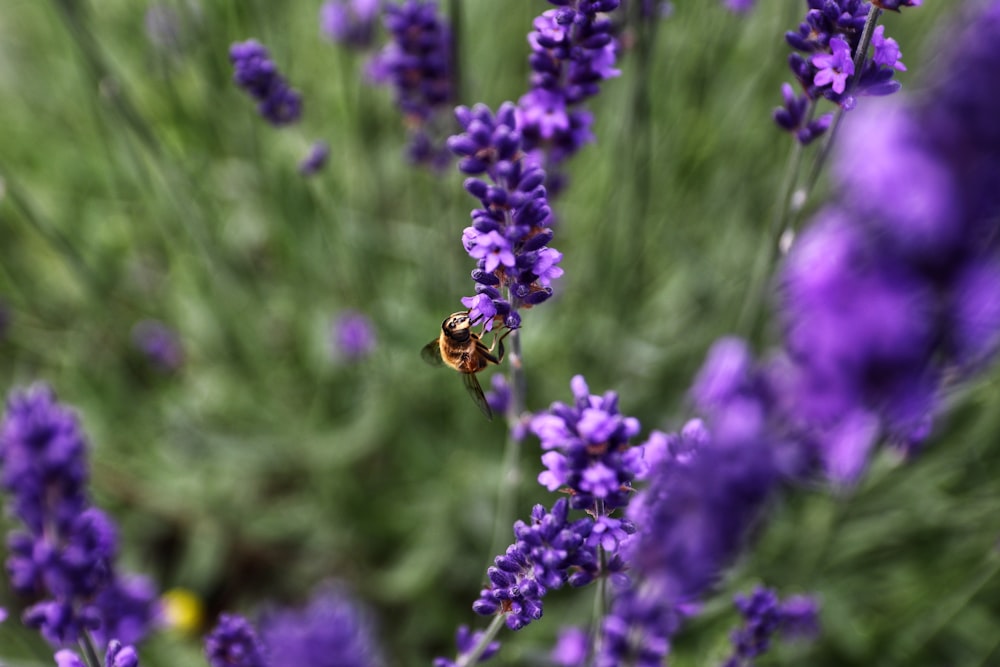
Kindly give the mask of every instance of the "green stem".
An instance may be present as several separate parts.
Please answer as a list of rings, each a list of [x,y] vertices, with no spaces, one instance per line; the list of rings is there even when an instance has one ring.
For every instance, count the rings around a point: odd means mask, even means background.
[[[780,236],[789,225],[788,214],[792,207],[792,199],[803,158],[804,148],[800,142],[793,140],[779,192],[778,205],[771,223],[766,231],[764,241],[759,245],[756,258],[752,267],[748,290],[744,297],[736,325],[736,330],[751,338],[755,335],[766,292],[765,285],[778,254]],[[807,114],[811,116],[815,107],[814,101]]]
[[[99,658],[92,639],[89,633],[84,631],[79,640],[79,644],[84,657],[87,667],[103,667],[102,661]]]
[[[520,481],[520,471],[519,466],[521,443],[517,436],[520,429],[520,421],[525,410],[526,380],[522,356],[520,331],[516,330],[507,337],[509,349],[507,356],[510,372],[509,382],[510,398],[507,413],[508,431],[498,487],[498,497],[494,528],[489,558],[491,564],[494,556],[500,554],[509,542]]]
[[[489,645],[494,639],[503,625],[506,615],[501,613],[496,615],[471,651],[467,653],[459,655],[456,661],[456,667],[465,667],[476,664]]]

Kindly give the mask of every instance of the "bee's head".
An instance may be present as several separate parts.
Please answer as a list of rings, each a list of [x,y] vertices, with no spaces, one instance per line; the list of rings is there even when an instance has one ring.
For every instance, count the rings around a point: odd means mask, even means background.
[[[466,310],[452,314],[442,322],[442,329],[446,336],[459,342],[465,341],[469,339],[472,324]]]

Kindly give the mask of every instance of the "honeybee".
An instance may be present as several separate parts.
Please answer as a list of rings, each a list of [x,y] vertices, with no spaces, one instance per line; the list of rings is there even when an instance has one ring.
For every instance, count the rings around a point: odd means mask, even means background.
[[[488,348],[482,341],[480,335],[471,330],[475,323],[469,316],[469,311],[460,311],[451,314],[442,322],[440,336],[427,344],[421,351],[422,359],[433,365],[445,365],[459,372],[466,388],[473,400],[488,419],[492,420],[493,414],[477,378],[476,374],[491,364],[499,364],[504,356],[503,338],[510,333],[510,329],[494,339],[493,344]],[[494,346],[498,348],[496,357],[493,353]]]

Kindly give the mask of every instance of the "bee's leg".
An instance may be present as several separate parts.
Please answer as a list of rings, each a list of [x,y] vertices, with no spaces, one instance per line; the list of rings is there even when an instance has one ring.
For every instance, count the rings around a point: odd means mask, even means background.
[[[515,330],[508,328],[502,335],[498,336],[495,335],[493,343],[489,349],[492,352],[494,346],[498,346],[497,359],[501,362],[505,355],[505,350],[502,342],[505,337]]]

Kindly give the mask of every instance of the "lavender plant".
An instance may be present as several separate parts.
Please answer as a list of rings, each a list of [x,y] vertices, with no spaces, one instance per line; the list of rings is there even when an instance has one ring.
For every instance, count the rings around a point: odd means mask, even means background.
[[[435,0],[406,0],[402,4],[386,6],[383,21],[391,40],[371,61],[368,72],[374,82],[392,86],[410,136],[408,154],[414,162],[438,167],[447,164],[449,154],[439,145],[440,125],[446,120],[442,113],[455,101],[454,64],[452,60],[452,32],[447,22],[439,13]]]
[[[843,153],[835,168],[838,195],[794,245],[778,276],[781,349],[756,359],[749,344],[731,337],[718,341],[690,389],[692,419],[677,433],[654,431],[639,445],[640,422],[619,412],[617,393],[593,396],[581,376],[571,382],[573,400],[526,419],[520,378],[495,375],[490,405],[511,415],[512,440],[533,432],[542,445],[539,485],[563,496],[514,523],[514,543],[494,559],[473,610],[493,620],[482,633],[461,627],[456,635],[457,657],[437,659],[439,667],[473,664],[496,654],[501,626],[517,631],[541,619],[546,595],[558,589],[579,587],[596,598],[590,627],[565,630],[552,656],[557,664],[663,665],[687,619],[703,613],[703,602],[727,585],[731,569],[762,528],[767,512],[787,488],[824,477],[845,486],[860,480],[878,443],[887,441],[909,454],[921,446],[954,390],[994,359],[1000,335],[1000,264],[993,226],[1000,210],[991,182],[1000,168],[995,126],[997,100],[991,77],[999,68],[992,43],[1000,32],[999,4],[992,0],[943,57],[936,85],[916,106],[866,104],[847,120],[837,138]],[[109,520],[85,499],[86,469],[76,465],[80,425],[47,393],[26,393],[10,402],[37,407],[11,409],[11,423],[31,425],[0,429],[0,467],[18,470],[12,486],[40,476],[23,465],[31,446],[43,452],[44,470],[63,471],[31,500],[42,503],[40,523],[15,504],[14,514],[28,527],[10,545],[14,575],[38,574],[34,592],[58,600],[57,585],[68,591],[69,620],[45,599],[41,613],[30,607],[26,619],[52,631],[63,624],[93,635],[99,646],[56,654],[57,665],[97,667],[99,648],[107,666],[133,667],[139,656],[126,638],[152,593],[148,587],[109,574],[116,549]],[[518,109],[507,103],[494,112],[483,106],[458,110],[464,133],[450,140],[470,178],[465,188],[480,201],[462,243],[475,262],[475,294],[461,302],[487,328],[519,328],[524,309],[548,300],[561,271],[562,254],[553,249],[546,172],[531,154]],[[205,646],[211,664],[233,666],[293,663],[376,664],[381,660],[362,618],[344,599],[324,593],[302,610],[277,611],[262,617],[260,634],[244,619],[225,615]],[[876,26],[870,33],[875,52],[862,69],[851,56],[856,16],[842,3],[824,51],[808,52],[809,84],[846,107],[869,69],[872,90],[901,68],[899,47]],[[760,588],[735,600],[742,623],[733,633],[727,667],[752,664],[781,633],[814,630],[816,603],[807,597],[780,601],[776,591]],[[372,585],[393,605],[416,590],[414,561],[407,560]],[[262,482],[264,502],[283,503],[287,473],[297,486],[318,458],[290,462]],[[589,30],[586,2],[569,2],[550,16],[573,16],[572,29],[555,21],[537,33]],[[370,332],[360,325],[342,338],[343,347],[367,354]],[[384,502],[400,525],[408,519],[396,499],[357,492],[365,505]],[[571,55],[567,63],[603,63],[609,43]],[[397,446],[392,457],[372,456],[362,461],[366,472],[405,456]],[[427,556],[416,565],[440,562],[444,547],[432,533]],[[261,320],[277,340],[285,335],[267,308]],[[361,427],[348,434],[402,444],[378,431],[368,437]],[[875,8],[891,10],[920,3],[882,1]],[[105,585],[101,590],[68,582],[76,576]],[[271,272],[273,258],[265,257],[253,268]],[[628,345],[642,343],[640,331],[628,331]],[[788,107],[817,102],[792,96]],[[326,496],[325,512],[338,503]],[[381,553],[377,568],[392,560]],[[254,455],[246,446],[239,461]]]
[[[529,62],[532,70],[530,91],[519,99],[517,105],[517,128],[523,137],[524,149],[548,172],[547,184],[553,196],[562,188],[565,178],[559,172],[560,165],[587,143],[595,141],[590,129],[593,122],[593,116],[581,107],[582,103],[599,92],[600,82],[620,75],[615,67],[617,46],[609,13],[618,7],[620,0],[549,0],[560,8],[546,11],[534,21],[534,29],[527,38],[532,50]]]
[[[22,617],[27,626],[37,629],[52,646],[80,645],[85,652],[93,654],[95,641],[111,650],[113,639],[135,644],[151,629],[155,615],[155,592],[148,584],[119,577],[114,568],[118,550],[116,529],[110,517],[90,504],[87,493],[86,441],[75,414],[57,402],[50,388],[40,386],[10,395],[0,431],[0,482],[10,498],[9,507],[25,528],[9,535],[6,567],[14,591],[34,601]]]
[[[233,80],[258,102],[257,109],[259,114],[274,126],[281,126],[291,124],[299,120],[302,112],[302,102],[299,93],[292,89],[278,70],[267,49],[257,41],[252,39],[244,42],[234,43],[230,48],[230,60],[234,68]]]

